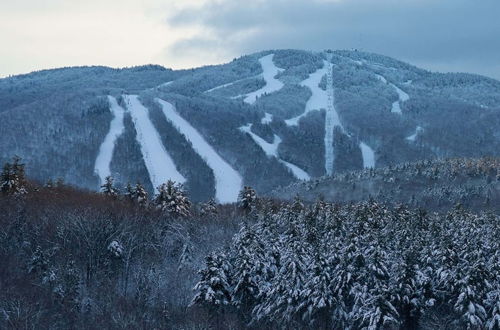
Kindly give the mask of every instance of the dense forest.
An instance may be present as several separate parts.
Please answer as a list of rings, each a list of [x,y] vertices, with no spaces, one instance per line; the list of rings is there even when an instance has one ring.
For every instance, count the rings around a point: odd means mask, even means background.
[[[62,180],[40,184],[26,180],[24,164],[17,158],[3,166],[0,181],[0,328],[15,329],[208,329],[277,329],[500,329],[500,218],[497,212],[472,211],[459,200],[446,210],[379,201],[374,198],[352,202],[303,201],[299,196],[287,201],[260,197],[252,187],[244,187],[236,204],[218,205],[211,200],[204,203],[192,203],[182,186],[170,181],[158,188],[158,193],[152,197],[140,183],[118,190],[110,176],[102,186],[100,193],[83,191],[65,184]],[[459,167],[456,160],[443,161],[441,168],[454,168],[459,177],[469,172],[498,181],[498,161],[472,160]],[[425,173],[432,173],[432,163],[417,163],[406,168],[418,168]],[[402,169],[387,168],[376,175],[391,178]]]

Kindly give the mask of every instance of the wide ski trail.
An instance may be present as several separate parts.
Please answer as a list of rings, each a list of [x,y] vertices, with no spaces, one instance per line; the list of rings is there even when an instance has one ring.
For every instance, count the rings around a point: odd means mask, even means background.
[[[124,95],[127,108],[130,112],[137,134],[137,140],[140,145],[142,154],[152,183],[156,193],[157,187],[170,180],[180,183],[183,183],[187,180],[178,172],[174,162],[162,144],[159,134],[150,119],[148,109],[141,104],[137,95]]]
[[[363,162],[363,167],[366,168],[374,168],[375,166],[375,154],[372,148],[365,143],[364,142],[360,142],[359,146],[361,150],[362,154]]]
[[[393,102],[391,110],[391,112],[395,113],[402,114],[401,105],[401,103],[408,101],[411,97],[405,92],[395,85],[391,83],[388,82],[386,78],[381,75],[377,74],[376,73],[376,77],[385,84],[387,84],[394,88],[398,95],[398,101]]]
[[[104,184],[106,177],[111,175],[110,164],[111,163],[116,141],[120,135],[124,132],[124,114],[125,110],[120,106],[115,98],[111,96],[108,96],[108,100],[110,105],[110,110],[114,117],[111,122],[109,131],[100,147],[98,155],[95,163],[94,172],[99,176],[101,184]]]
[[[215,177],[216,191],[216,198],[219,203],[232,203],[237,201],[238,195],[242,185],[242,179],[238,172],[233,169],[229,164],[220,157],[210,144],[208,144],[198,131],[193,127],[183,118],[179,115],[172,104],[163,100],[157,98],[156,100],[161,106],[166,119],[172,123],[176,129],[190,141],[194,149],[206,162],[213,172]]]
[[[273,61],[274,54],[269,54],[259,59],[263,71],[262,75],[267,85],[256,91],[247,94],[243,102],[250,104],[254,104],[258,98],[265,94],[269,94],[278,91],[283,88],[284,84],[279,80],[275,78],[283,69],[277,68]]]
[[[319,86],[323,77],[328,74],[326,73],[330,67],[329,62],[325,61],[323,67],[314,72],[310,74],[308,78],[301,82],[300,85],[309,88],[312,94],[308,100],[306,104],[305,111],[300,115],[284,121],[289,126],[297,126],[300,119],[306,116],[310,111],[317,110],[326,109],[328,100],[327,91],[323,90]]]

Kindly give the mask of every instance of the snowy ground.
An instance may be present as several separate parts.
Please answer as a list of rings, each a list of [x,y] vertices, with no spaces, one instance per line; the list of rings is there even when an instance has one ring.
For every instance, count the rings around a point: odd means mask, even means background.
[[[109,131],[100,147],[98,155],[96,159],[94,172],[99,176],[101,184],[105,183],[105,178],[111,175],[110,165],[114,150],[116,140],[124,132],[124,124],[123,120],[125,111],[122,107],[118,105],[117,101],[113,96],[108,96],[110,106],[110,110],[114,117],[111,122]]]
[[[401,107],[401,103],[404,102],[408,101],[410,98],[408,94],[395,85],[393,84],[388,82],[386,78],[378,74],[376,74],[377,78],[385,84],[389,85],[395,89],[398,95],[399,99],[392,104],[392,107],[391,112],[395,113],[402,114]]]
[[[244,132],[249,134],[254,141],[265,153],[269,157],[274,157],[288,168],[297,179],[304,180],[310,180],[310,176],[303,170],[297,166],[293,164],[280,159],[278,153],[278,147],[282,141],[280,137],[274,134],[274,139],[273,143],[269,143],[251,131],[251,124],[248,125],[240,127],[240,130]]]
[[[341,123],[337,112],[335,108],[334,92],[333,85],[333,71],[332,64],[328,62],[326,91],[327,95],[327,104],[325,120],[325,136],[324,140],[325,150],[325,170],[328,175],[332,175],[333,171],[334,157],[334,149],[333,145],[334,139],[334,128],[339,127],[343,132],[345,131]]]
[[[406,136],[406,140],[413,142],[414,142],[419,134],[419,133],[423,132],[423,128],[419,126],[417,126],[415,133],[407,137]]]
[[[327,92],[319,87],[322,79],[326,74],[330,64],[326,61],[324,61],[324,66],[313,73],[310,74],[309,77],[300,83],[301,86],[304,86],[309,88],[312,94],[308,101],[307,101],[304,113],[291,119],[285,120],[285,123],[289,126],[297,126],[300,119],[305,116],[311,111],[315,110],[326,109],[328,100],[327,97]]]
[[[265,116],[261,119],[261,123],[265,125],[266,124],[267,124],[271,123],[273,119],[273,115],[268,113],[265,113]]]
[[[284,85],[282,82],[275,78],[277,74],[284,70],[276,67],[273,61],[274,54],[270,54],[259,59],[263,71],[262,75],[267,85],[256,91],[246,94],[244,101],[249,104],[254,104],[259,97],[265,94],[269,94],[280,90]]]
[[[178,114],[172,104],[160,99],[155,99],[162,107],[163,112],[167,120],[171,122],[177,129],[182,134],[190,141],[194,149],[206,162],[213,172],[215,177],[216,191],[216,198],[219,203],[231,203],[237,201],[238,194],[242,186],[242,179],[238,172],[234,170],[231,166],[220,157],[211,145],[210,146],[197,130],[193,127],[183,118]]]
[[[374,168],[375,166],[375,155],[373,149],[369,146],[363,142],[360,142],[359,146],[361,150],[362,154],[363,162],[363,167],[366,168]]]
[[[248,77],[231,82],[217,86],[203,92],[204,93],[210,93],[217,90],[228,87],[240,82],[253,78],[259,77],[261,75],[255,75],[257,76]]]
[[[157,193],[157,187],[170,180],[183,184],[186,180],[178,171],[172,159],[163,146],[161,139],[157,131],[149,117],[149,111],[140,102],[137,95],[124,95],[125,102],[130,113],[137,132],[137,140],[140,145],[142,154],[153,186]]]

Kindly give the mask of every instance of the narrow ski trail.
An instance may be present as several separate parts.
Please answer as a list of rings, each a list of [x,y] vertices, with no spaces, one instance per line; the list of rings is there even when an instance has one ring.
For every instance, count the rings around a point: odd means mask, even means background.
[[[374,168],[375,166],[375,154],[372,148],[365,143],[361,141],[359,146],[361,150],[362,154],[363,162],[363,167],[366,168]]]
[[[163,100],[157,98],[156,101],[161,105],[163,113],[168,121],[170,121],[179,132],[185,136],[187,140],[191,142],[193,148],[206,162],[213,172],[215,177],[216,191],[216,199],[221,203],[229,203],[236,202],[238,197],[239,192],[242,186],[242,179],[238,172],[231,167],[227,162],[220,157],[211,145],[207,143],[200,133],[183,118],[178,113],[172,104]]]
[[[274,54],[269,54],[259,59],[263,71],[262,75],[267,85],[256,91],[246,94],[245,96],[244,102],[250,104],[254,104],[258,98],[265,94],[269,94],[281,90],[285,85],[279,80],[275,78],[280,72],[285,70],[276,67],[273,61]]]
[[[264,152],[268,157],[274,157],[281,163],[286,166],[297,179],[304,180],[308,181],[310,178],[309,174],[297,166],[291,163],[285,161],[279,158],[278,151],[279,146],[282,141],[280,137],[275,134],[274,137],[273,143],[269,143],[256,134],[251,131],[252,124],[248,124],[239,128],[242,132],[248,133],[254,141]]]
[[[398,95],[398,101],[393,102],[391,110],[391,112],[395,113],[402,114],[401,105],[401,103],[408,101],[411,97],[405,92],[395,85],[391,83],[388,82],[386,78],[381,75],[377,74],[376,73],[376,77],[382,82],[389,85],[393,88],[394,88]]]
[[[157,187],[169,180],[172,180],[179,183],[184,183],[186,180],[178,171],[172,159],[162,144],[159,134],[150,119],[148,109],[141,104],[137,95],[123,95],[124,99],[133,121],[137,134],[137,140],[141,148],[141,150],[151,181],[156,193]]]
[[[95,162],[94,171],[99,177],[101,184],[105,183],[105,178],[111,175],[110,165],[111,163],[116,141],[120,135],[124,132],[124,116],[125,110],[120,106],[115,98],[111,96],[108,96],[108,100],[110,105],[110,110],[114,117],[111,122],[109,131],[100,147],[98,155]]]

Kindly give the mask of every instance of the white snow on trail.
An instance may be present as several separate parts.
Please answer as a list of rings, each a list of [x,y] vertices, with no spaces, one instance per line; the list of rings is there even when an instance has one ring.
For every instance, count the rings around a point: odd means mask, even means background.
[[[290,119],[284,121],[289,126],[297,126],[300,119],[305,116],[311,111],[315,110],[326,109],[328,100],[327,92],[319,87],[322,79],[327,73],[327,72],[330,67],[328,62],[324,60],[324,66],[316,71],[310,74],[309,77],[300,83],[301,86],[304,86],[309,88],[312,94],[308,101],[307,101],[304,113]]]
[[[278,91],[283,88],[284,84],[279,80],[275,78],[280,72],[285,70],[276,67],[273,61],[274,54],[270,54],[259,59],[263,71],[262,75],[267,85],[256,91],[247,94],[243,102],[250,104],[254,104],[259,97],[265,94],[269,94]]]
[[[334,128],[339,127],[344,133],[344,129],[341,123],[337,112],[334,105],[335,100],[334,100],[333,77],[333,65],[330,63],[328,63],[327,76],[327,106],[325,122],[325,136],[324,140],[325,148],[325,170],[328,176],[333,174],[334,154],[334,149],[333,145],[334,139]]]
[[[105,178],[111,175],[110,165],[112,158],[116,141],[119,136],[124,132],[124,114],[125,110],[120,106],[119,106],[115,97],[107,96],[110,104],[110,110],[114,117],[111,122],[109,131],[100,147],[98,155],[96,159],[94,171],[99,177],[102,185],[105,181]]]
[[[423,128],[419,126],[417,126],[415,133],[407,137],[406,136],[406,140],[413,142],[414,142],[419,134],[419,133],[423,132]]]
[[[265,125],[266,124],[267,124],[271,123],[273,119],[273,115],[268,113],[265,113],[265,116],[261,119],[261,123]]]
[[[279,146],[282,141],[280,137],[274,134],[274,139],[273,143],[269,143],[251,131],[251,124],[238,128],[243,132],[248,133],[254,141],[264,152],[268,157],[274,157],[288,168],[297,179],[304,180],[310,180],[310,176],[305,171],[301,169],[297,166],[291,163],[285,161],[279,158],[278,151]]]
[[[210,93],[217,90],[228,87],[240,82],[254,78],[261,76],[262,75],[255,75],[257,76],[248,77],[237,80],[227,83],[214,87],[203,92],[204,93]]]
[[[399,99],[392,104],[392,107],[391,112],[395,113],[402,114],[401,105],[402,102],[407,102],[410,98],[408,94],[395,85],[391,83],[388,82],[386,78],[376,73],[376,77],[384,83],[389,85],[395,89],[398,95]]]
[[[141,104],[137,95],[124,95],[125,102],[130,113],[137,132],[137,140],[140,145],[142,154],[152,183],[156,193],[157,187],[170,180],[180,183],[183,183],[187,180],[178,172],[174,162],[162,144],[159,134],[150,119],[148,109]]]
[[[210,146],[197,130],[193,127],[183,118],[179,115],[172,104],[163,100],[157,98],[156,100],[161,106],[166,119],[172,123],[180,133],[184,135],[191,143],[194,149],[207,163],[214,173],[216,188],[216,198],[219,203],[229,203],[236,202],[240,190],[242,186],[242,179],[238,172],[234,170],[231,166],[220,157],[211,145]]]
[[[374,168],[375,166],[375,155],[373,149],[369,146],[363,142],[360,142],[360,148],[362,153],[363,163],[363,167],[366,168]]]

